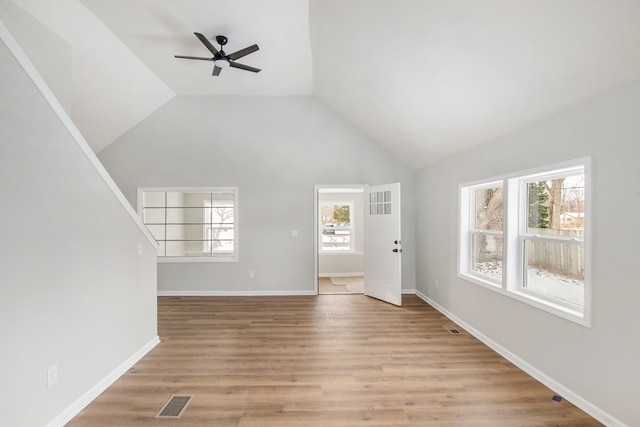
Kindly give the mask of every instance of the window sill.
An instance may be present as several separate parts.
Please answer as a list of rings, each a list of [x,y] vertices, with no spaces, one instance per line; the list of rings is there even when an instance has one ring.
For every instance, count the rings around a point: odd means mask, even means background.
[[[498,293],[526,304],[549,313],[589,328],[591,327],[590,319],[582,312],[565,307],[535,296],[526,292],[505,290],[499,285],[466,273],[459,273],[458,277],[491,290]]]
[[[360,255],[360,256],[364,255],[364,252],[358,251],[318,251],[319,255]]]
[[[157,259],[158,263],[200,263],[215,262],[238,262],[237,257],[221,256],[192,256],[190,257],[158,257]]]
[[[460,273],[457,275],[461,278],[492,290],[498,291],[502,291],[501,284],[488,280],[483,278],[478,275],[474,275],[469,273]]]
[[[506,295],[517,300],[557,316],[589,328],[591,327],[590,321],[586,319],[583,311],[575,310],[535,296],[527,292],[515,291],[507,291]]]

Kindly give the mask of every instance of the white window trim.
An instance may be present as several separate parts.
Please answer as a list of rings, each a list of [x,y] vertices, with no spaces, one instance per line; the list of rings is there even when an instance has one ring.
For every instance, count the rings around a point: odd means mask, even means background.
[[[591,328],[592,315],[591,248],[591,225],[592,221],[591,208],[592,201],[591,192],[591,159],[586,157],[492,178],[459,185],[459,202],[458,277],[560,317]],[[522,203],[526,203],[523,192],[520,187],[521,183],[529,179],[552,176],[552,171],[558,171],[558,176],[565,176],[565,173],[579,167],[583,167],[586,184],[585,189],[584,227],[585,237],[581,243],[584,247],[584,305],[581,310],[570,304],[543,297],[522,287],[523,279],[523,263],[522,254],[523,234],[527,238],[539,238],[553,242],[574,244],[575,239],[561,236],[539,237],[522,233],[521,227],[526,223],[526,219],[518,216],[526,216]],[[502,283],[496,283],[486,276],[473,272],[470,265],[471,255],[470,232],[475,231],[470,228],[470,213],[471,204],[469,191],[489,187],[499,182],[503,182],[504,199],[503,252],[503,272]],[[518,213],[518,215],[508,215],[509,211]]]
[[[523,261],[524,251],[524,246],[526,241],[541,241],[552,243],[575,245],[584,246],[584,238],[578,238],[569,236],[551,235],[537,235],[527,231],[527,225],[528,221],[526,208],[528,204],[527,191],[527,184],[531,182],[569,176],[576,171],[576,166],[559,169],[554,169],[554,173],[542,173],[523,176],[509,180],[511,186],[519,189],[518,211],[520,214],[517,227],[518,231],[517,256],[518,261]],[[572,313],[576,313],[581,317],[583,309],[578,305],[551,297],[541,297],[536,293],[531,291],[524,287],[524,266],[521,262],[516,268],[520,275],[516,283],[517,287],[511,291],[524,295],[524,297],[542,301],[545,303],[555,305],[560,309]],[[586,178],[586,168],[582,168],[582,164],[579,165]],[[586,199],[588,205],[590,199]]]
[[[181,257],[165,257],[157,256],[157,263],[199,263],[232,262],[238,262],[239,258],[239,207],[238,205],[239,191],[238,187],[139,187],[137,190],[137,212],[142,221],[142,196],[143,192],[209,192],[232,191],[234,195],[234,205],[235,209],[234,216],[234,252],[230,256],[208,257],[191,257],[187,256]]]
[[[318,203],[318,210],[321,211],[322,207],[328,205],[349,206],[350,218],[350,223],[349,227],[350,235],[350,246],[349,250],[324,249],[322,243],[322,237],[324,228],[320,223],[318,233],[318,250],[320,254],[351,254],[355,253],[355,242],[356,242],[354,218],[355,208],[355,200],[325,201],[323,200]]]
[[[473,250],[472,239],[474,235],[497,236],[504,238],[504,232],[497,230],[484,230],[476,229],[472,227],[470,215],[461,215],[462,212],[471,212],[474,207],[475,202],[472,197],[473,191],[493,188],[497,186],[503,187],[503,180],[494,180],[487,182],[483,182],[478,185],[469,185],[464,188],[460,187],[460,192],[461,208],[458,213],[462,225],[468,234],[465,239],[459,238],[461,248],[458,252],[458,271],[464,271],[464,274],[473,279],[473,281],[483,286],[492,288],[501,287],[502,280],[497,280],[474,271],[471,264],[473,259]],[[464,266],[460,264],[461,260],[464,262]],[[465,255],[462,258],[461,253]]]

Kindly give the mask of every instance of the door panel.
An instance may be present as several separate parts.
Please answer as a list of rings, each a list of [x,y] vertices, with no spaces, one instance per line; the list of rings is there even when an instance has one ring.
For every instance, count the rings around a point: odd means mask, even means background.
[[[400,183],[368,187],[365,192],[365,201],[367,205],[365,209],[365,277],[364,294],[399,306],[402,306],[401,266],[401,227],[400,196]]]

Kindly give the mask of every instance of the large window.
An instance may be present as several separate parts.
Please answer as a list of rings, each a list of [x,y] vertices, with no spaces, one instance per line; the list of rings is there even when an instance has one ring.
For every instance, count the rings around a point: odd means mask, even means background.
[[[139,211],[143,221],[159,244],[158,256],[160,261],[237,261],[237,188],[153,189],[145,188],[138,191]]]
[[[588,200],[586,191],[588,160],[583,159],[565,164],[460,187],[460,216],[459,275],[464,278],[559,315],[586,325],[590,323],[590,293],[587,270],[586,226],[589,220],[587,206]]]
[[[353,252],[355,248],[353,221],[354,204],[342,202],[320,202],[320,252]]]

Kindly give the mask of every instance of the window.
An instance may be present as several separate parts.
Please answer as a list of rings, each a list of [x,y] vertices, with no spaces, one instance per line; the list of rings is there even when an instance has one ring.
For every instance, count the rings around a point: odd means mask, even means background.
[[[519,233],[519,243],[523,261],[523,278],[520,290],[575,310],[580,310],[584,305],[584,227],[585,183],[584,170],[580,168],[549,175],[540,175],[520,180],[521,191],[525,198],[522,208],[526,215]]]
[[[159,244],[158,256],[160,261],[237,261],[237,188],[155,189],[139,189],[138,199],[139,211],[143,221]]]
[[[320,202],[320,252],[353,252],[355,243],[352,217],[354,210],[354,204],[342,202]]]
[[[498,284],[502,283],[502,268],[503,246],[502,226],[503,222],[503,194],[501,181],[487,185],[470,189],[472,222],[469,232],[471,252],[470,257],[470,272],[483,278],[492,283]]]
[[[588,199],[586,190],[588,159],[582,160],[475,184],[460,186],[459,276],[566,318],[588,325],[590,321],[590,291],[585,273],[588,269],[585,243],[586,229],[589,220],[587,207]]]
[[[392,205],[391,200],[391,191],[381,191],[377,192],[373,192],[369,193],[369,215],[391,215],[391,209]]]

